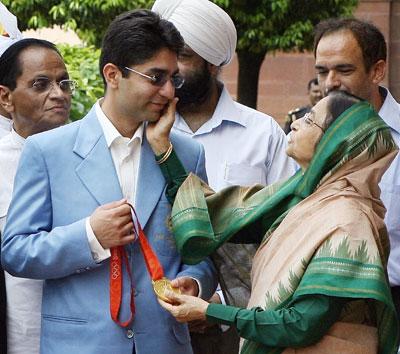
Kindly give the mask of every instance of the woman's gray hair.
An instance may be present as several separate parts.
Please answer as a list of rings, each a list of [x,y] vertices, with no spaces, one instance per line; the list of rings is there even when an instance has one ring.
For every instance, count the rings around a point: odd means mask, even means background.
[[[329,100],[328,98],[327,109],[328,113],[324,123],[324,130],[326,131],[329,127],[339,116],[353,105],[360,102],[365,100],[360,98],[345,91],[335,90],[337,91],[332,91],[328,94]]]

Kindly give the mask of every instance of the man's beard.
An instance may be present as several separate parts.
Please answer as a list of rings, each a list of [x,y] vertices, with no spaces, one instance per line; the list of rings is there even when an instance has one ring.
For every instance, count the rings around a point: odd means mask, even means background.
[[[184,78],[186,79],[182,88],[176,90],[176,95],[179,99],[177,106],[177,110],[187,109],[193,106],[197,106],[202,104],[208,100],[211,95],[212,87],[212,78],[210,73],[207,67],[207,63],[204,63],[204,66],[189,76]]]

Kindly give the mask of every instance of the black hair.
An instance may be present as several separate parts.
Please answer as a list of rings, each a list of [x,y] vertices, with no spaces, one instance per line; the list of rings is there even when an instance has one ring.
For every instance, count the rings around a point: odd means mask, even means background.
[[[311,86],[314,85],[319,85],[318,80],[317,78],[314,78],[310,80],[307,85],[307,90],[309,91],[311,90]]]
[[[343,30],[348,30],[352,33],[361,49],[363,57],[364,65],[366,72],[369,72],[373,64],[380,60],[386,61],[387,53],[387,49],[385,39],[382,33],[376,26],[369,22],[349,18],[347,19],[329,19],[321,22],[315,27],[314,34],[314,56],[315,58],[318,44],[323,36]]]
[[[16,86],[16,82],[18,78],[22,73],[21,63],[19,59],[22,52],[26,49],[33,47],[39,47],[48,49],[53,50],[62,57],[56,46],[52,43],[48,41],[40,39],[31,38],[27,38],[18,41],[10,46],[0,57],[0,85],[7,86],[10,90],[14,90]]]
[[[103,73],[103,68],[107,63],[111,63],[119,67],[124,77],[129,73],[123,68],[143,63],[151,58],[162,49],[166,48],[178,54],[183,48],[184,42],[179,32],[171,22],[160,18],[157,14],[149,10],[132,10],[117,16],[109,26],[103,39],[101,54],[99,64],[99,68],[105,85],[106,83]]]
[[[336,90],[329,92],[328,97],[327,108],[328,114],[325,120],[324,125],[324,130],[328,129],[331,124],[344,112],[348,109],[355,104],[365,100],[359,97],[349,93],[347,91]]]

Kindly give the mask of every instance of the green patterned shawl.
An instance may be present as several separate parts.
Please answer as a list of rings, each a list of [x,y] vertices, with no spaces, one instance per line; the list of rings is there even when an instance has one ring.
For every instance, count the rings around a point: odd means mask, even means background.
[[[335,175],[346,163],[356,161],[359,156],[367,156],[367,161],[372,163],[392,153],[396,148],[389,129],[368,103],[362,102],[354,105],[340,116],[328,129],[319,143],[310,165],[304,172],[299,171],[291,178],[282,184],[265,187],[255,186],[250,188],[230,187],[218,193],[214,192],[193,174],[189,176],[179,190],[173,207],[171,219],[178,249],[185,263],[192,264],[199,262],[229,239],[235,240],[267,243],[270,237],[292,208],[309,196],[325,181]],[[311,276],[313,267],[319,267],[318,262],[324,262],[323,250],[310,259],[306,260],[304,276],[299,274],[301,282],[286,298],[282,298],[274,307],[282,307],[298,296],[319,293],[342,297],[357,297],[377,300],[376,310],[379,336],[380,353],[395,353],[395,347],[398,340],[398,327],[385,272],[388,253],[388,246],[382,252],[382,245],[378,245],[380,260],[368,265],[369,257],[358,258],[353,255],[347,259],[341,254],[341,261],[335,264],[335,268],[343,266],[343,271],[348,272],[350,263],[355,275],[346,280],[352,289],[351,293],[341,287],[343,279],[336,274],[329,279],[330,285],[327,290],[324,277]],[[276,348],[266,348],[256,343],[246,341],[242,349],[242,354],[277,353],[283,350]],[[372,266],[375,275],[369,279],[365,274],[369,272]]]

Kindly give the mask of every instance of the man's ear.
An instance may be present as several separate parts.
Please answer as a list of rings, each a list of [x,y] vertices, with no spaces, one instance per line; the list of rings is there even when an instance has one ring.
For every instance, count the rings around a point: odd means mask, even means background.
[[[371,67],[371,74],[372,82],[375,84],[379,84],[384,78],[386,71],[386,62],[382,59],[378,61]]]
[[[0,104],[6,112],[10,113],[14,112],[13,95],[12,91],[6,86],[0,85]]]
[[[118,86],[119,82],[122,77],[122,73],[118,67],[114,64],[110,63],[107,63],[103,68],[103,74],[107,84],[107,87],[114,88],[118,88]]]

